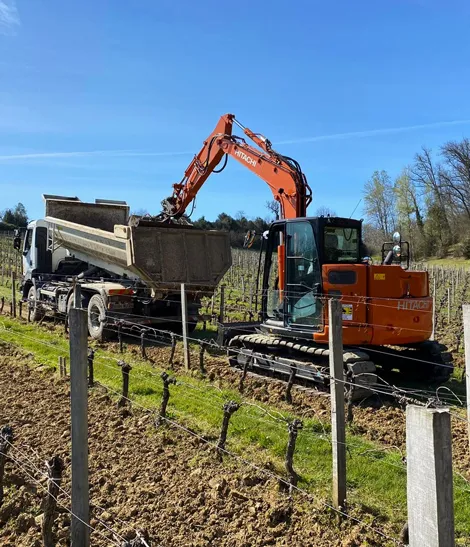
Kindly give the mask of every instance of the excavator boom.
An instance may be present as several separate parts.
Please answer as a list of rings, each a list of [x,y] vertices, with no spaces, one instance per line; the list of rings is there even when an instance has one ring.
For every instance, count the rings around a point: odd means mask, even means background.
[[[281,218],[297,218],[306,216],[307,207],[311,200],[311,191],[304,174],[295,160],[277,153],[272,147],[270,141],[263,136],[253,132],[239,123],[233,114],[227,114],[222,116],[211,135],[205,140],[202,148],[189,165],[181,182],[173,185],[174,191],[172,196],[163,202],[164,213],[167,218],[176,217],[183,215],[208,177],[213,173],[221,172],[224,168],[225,164],[218,170],[216,169],[225,156],[225,163],[229,156],[235,159],[266,182],[270,188],[276,201],[280,203]],[[245,135],[255,143],[256,147],[248,143],[242,138],[232,134],[234,123],[243,129]]]

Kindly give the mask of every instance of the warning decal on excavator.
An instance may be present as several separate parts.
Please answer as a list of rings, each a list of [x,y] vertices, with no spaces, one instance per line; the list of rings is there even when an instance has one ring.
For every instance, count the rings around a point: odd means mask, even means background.
[[[386,274],[384,273],[374,273],[374,280],[385,280],[386,278]]]
[[[353,306],[351,305],[342,305],[342,319],[345,320],[352,320],[353,318]]]

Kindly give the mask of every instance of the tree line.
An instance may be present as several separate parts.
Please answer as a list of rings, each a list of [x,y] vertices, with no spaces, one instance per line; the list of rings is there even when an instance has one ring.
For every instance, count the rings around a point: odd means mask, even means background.
[[[231,247],[243,247],[246,235],[248,232],[257,234],[251,246],[254,249],[259,249],[261,245],[261,236],[269,227],[273,221],[279,218],[279,204],[276,200],[266,201],[266,207],[271,214],[266,218],[257,217],[254,219],[248,219],[243,211],[240,211],[235,218],[228,214],[224,213],[219,214],[215,221],[209,221],[203,216],[193,222],[194,226],[201,229],[210,229],[228,231],[230,234]],[[327,207],[321,207],[316,210],[315,216],[336,216],[336,213]]]
[[[260,244],[260,235],[269,228],[271,220],[258,217],[254,219],[248,219],[243,212],[239,212],[235,217],[225,213],[219,214],[215,221],[209,221],[203,216],[191,223],[197,228],[202,229],[209,229],[227,231],[230,233],[230,241],[232,247],[243,247],[247,232],[256,233],[256,236],[253,241],[252,248],[259,248]]]
[[[470,142],[467,137],[459,141],[451,141],[442,145],[436,153],[425,147],[415,155],[412,163],[404,168],[394,181],[386,171],[375,171],[364,187],[364,209],[368,222],[364,227],[364,240],[373,253],[379,252],[383,240],[389,240],[396,229],[402,234],[402,239],[409,241],[415,259],[432,256],[441,257],[448,256],[470,258]]]
[[[20,202],[14,207],[5,209],[0,215],[0,230],[13,230],[17,228],[26,227],[28,223],[28,217],[26,209],[24,205]]]

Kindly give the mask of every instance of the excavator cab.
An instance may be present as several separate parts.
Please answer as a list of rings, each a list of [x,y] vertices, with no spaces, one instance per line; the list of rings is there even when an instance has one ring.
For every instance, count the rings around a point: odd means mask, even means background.
[[[348,285],[355,283],[356,277],[353,264],[362,264],[361,249],[361,221],[336,217],[320,217],[292,219],[273,222],[267,236],[262,283],[263,291],[261,314],[265,329],[270,332],[289,331],[297,336],[302,332],[311,335],[312,331],[322,331],[324,326],[324,297],[335,293],[331,291],[325,292],[325,282]],[[338,265],[337,269],[329,270],[324,278],[323,265]]]

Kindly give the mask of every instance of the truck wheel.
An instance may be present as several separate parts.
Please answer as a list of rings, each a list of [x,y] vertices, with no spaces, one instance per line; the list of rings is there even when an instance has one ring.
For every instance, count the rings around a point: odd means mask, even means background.
[[[43,318],[45,314],[37,297],[37,291],[33,285],[29,289],[27,298],[28,302],[30,317],[31,322],[37,322]]]
[[[107,337],[105,326],[106,318],[106,310],[104,302],[101,296],[95,293],[91,298],[88,304],[88,330],[91,337],[96,340],[105,340]]]

